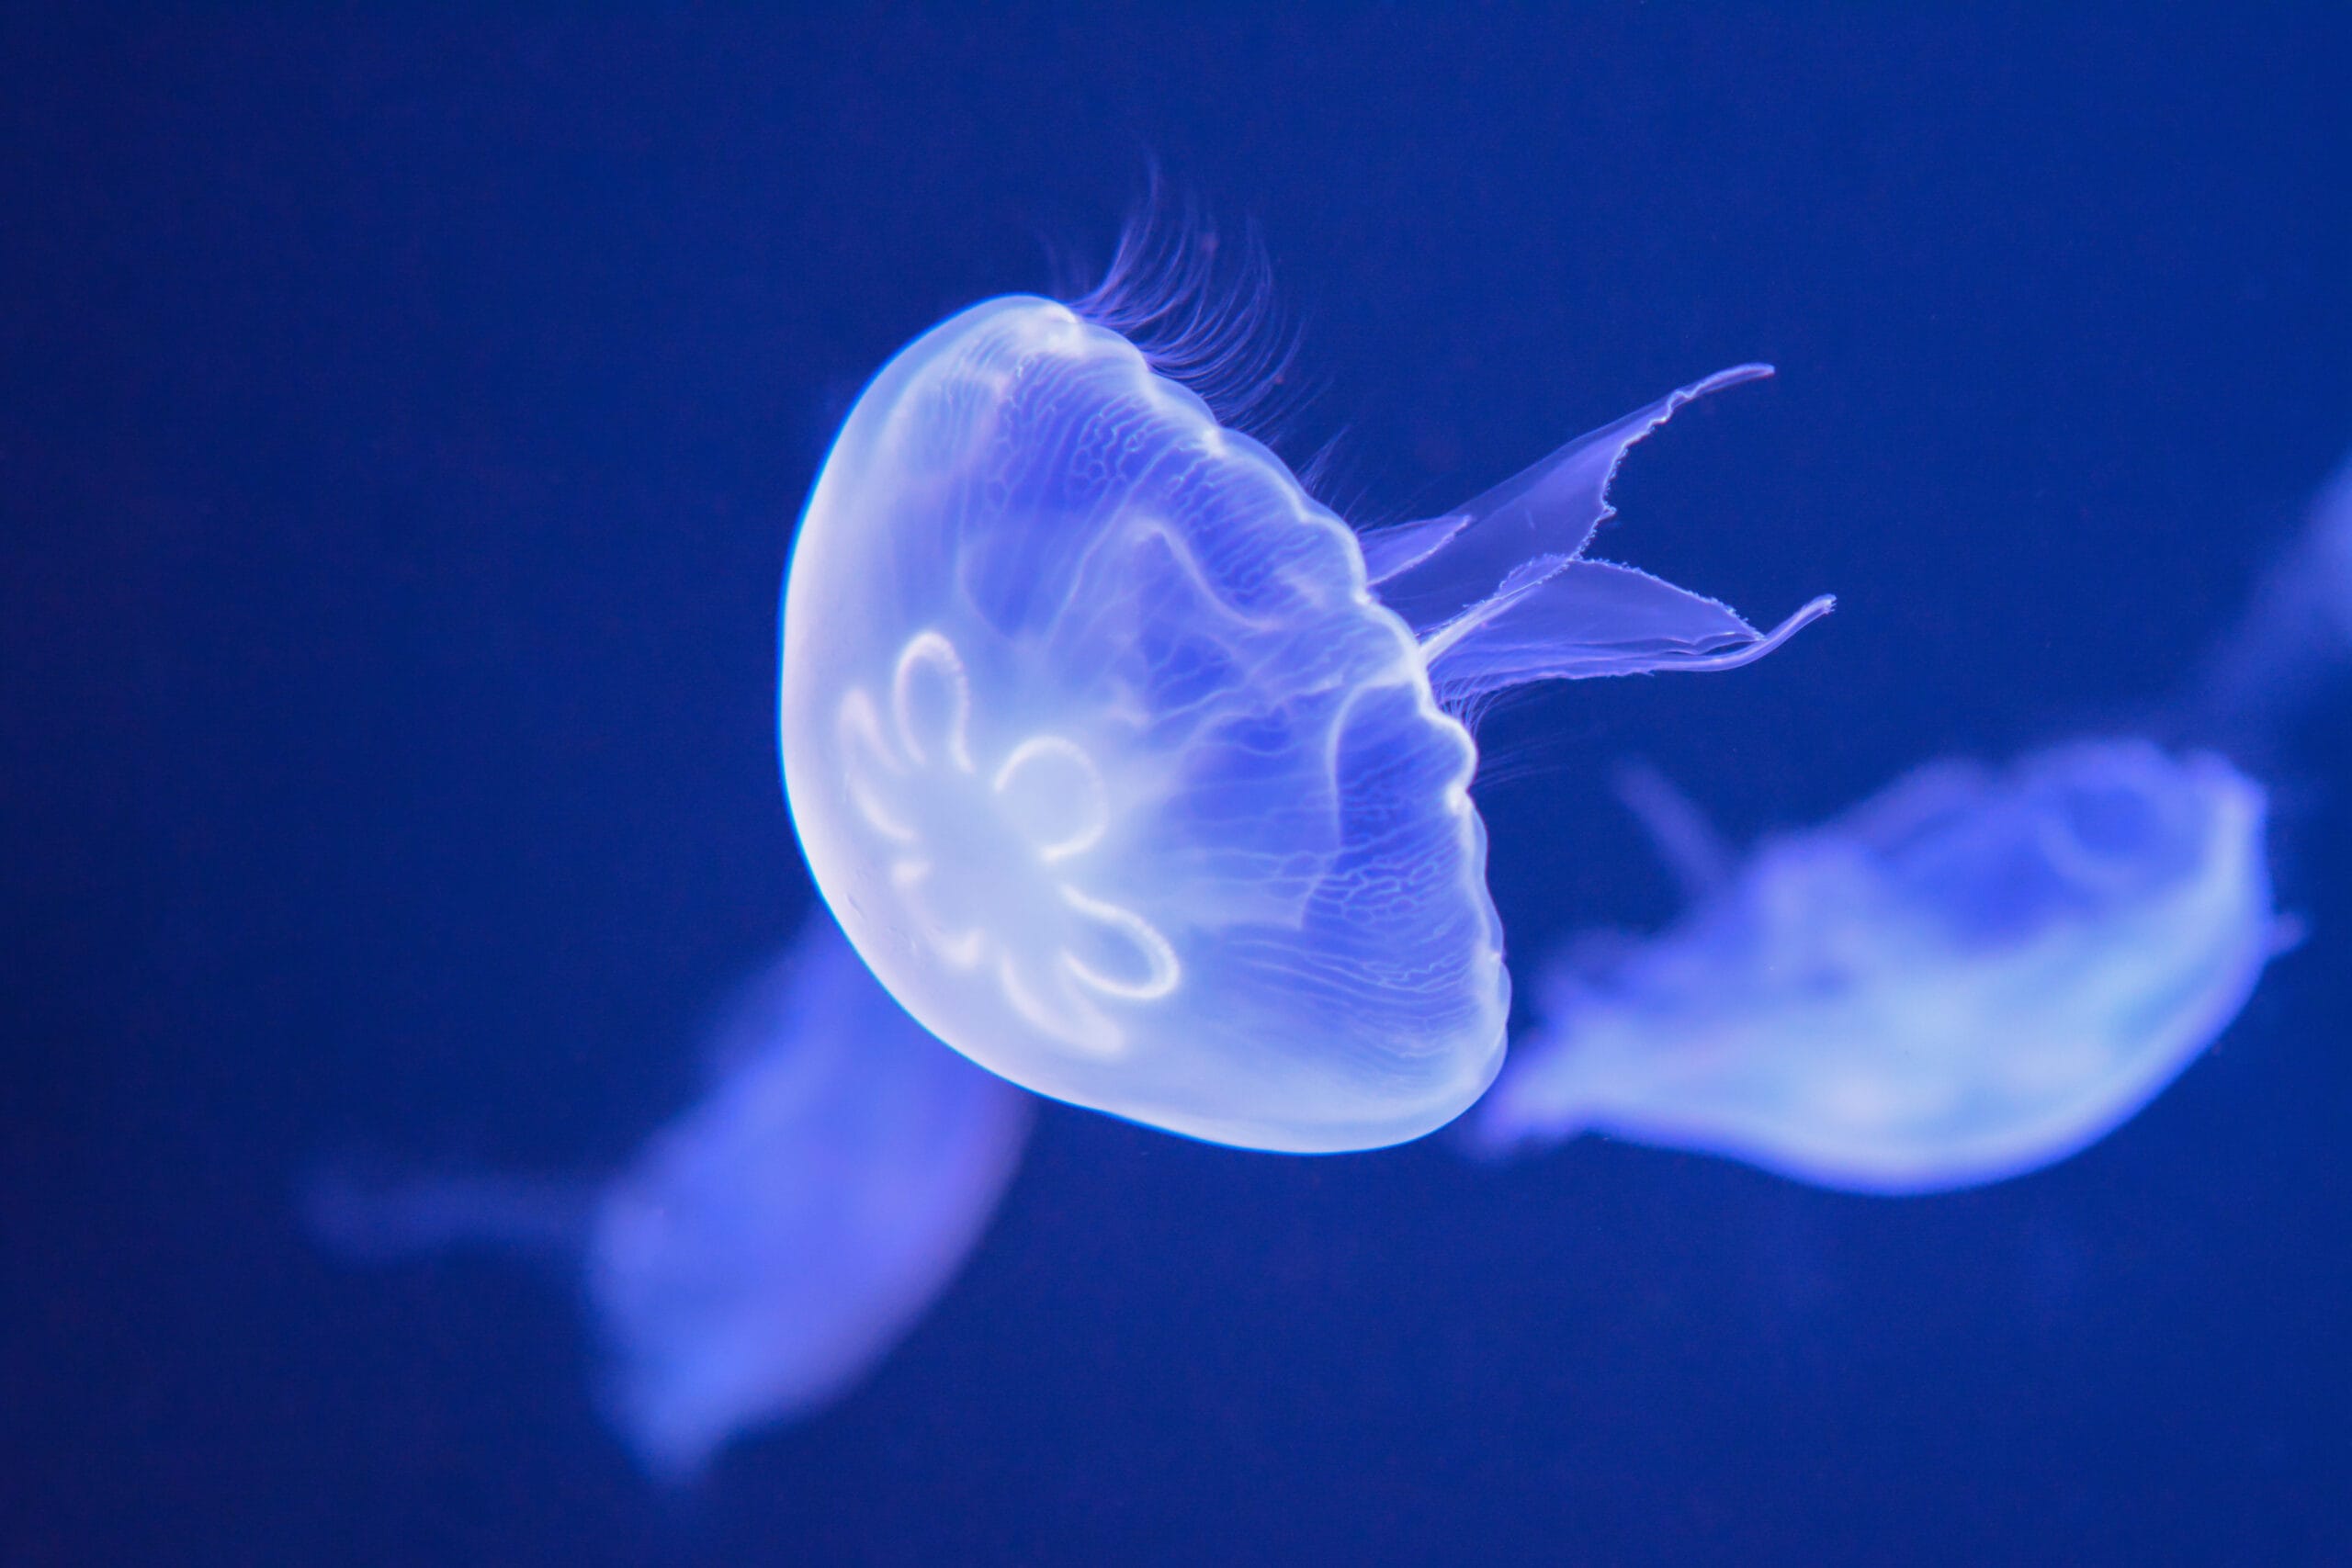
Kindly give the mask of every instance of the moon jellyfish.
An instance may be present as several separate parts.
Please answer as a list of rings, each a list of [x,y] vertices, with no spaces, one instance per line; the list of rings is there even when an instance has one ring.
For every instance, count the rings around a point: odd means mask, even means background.
[[[1485,1089],[1501,1062],[1509,994],[1499,923],[1485,886],[1486,833],[1468,792],[1478,751],[1453,708],[1537,680],[1743,665],[1829,607],[1818,599],[1767,635],[1719,603],[1587,554],[1624,452],[1694,397],[1769,373],[1747,365],[1699,381],[1582,438],[1444,515],[1363,536],[1313,499],[1272,451],[1220,421],[1194,390],[1219,365],[1199,299],[1139,298],[1132,245],[1109,282],[1074,305],[1019,295],[978,303],[924,333],[884,367],[850,412],[813,489],[792,554],[783,619],[779,714],[787,795],[816,883],[863,956],[913,1016],[974,1061],[1040,1093],[1217,1143],[1297,1152],[1373,1147],[1416,1137],[1453,1119]],[[1172,341],[1145,330],[1173,316],[1197,324]]]
[[[941,1046],[896,1005],[821,914],[797,945],[749,987],[717,1035],[718,1078],[707,1098],[655,1134],[628,1167],[602,1185],[474,1175],[418,1177],[373,1186],[341,1178],[314,1186],[309,1214],[322,1239],[348,1256],[378,1261],[474,1243],[555,1255],[576,1268],[603,1356],[601,1404],[647,1472],[666,1481],[690,1480],[735,1435],[818,1411],[863,1379],[911,1327],[978,1241],[1015,1168],[1033,1117],[1032,1100]]]
[[[1681,924],[1645,942],[1588,942],[1544,975],[1536,1023],[1468,1124],[1474,1142],[1493,1153],[1596,1131],[1651,1145],[1718,1153],[1824,1186],[1893,1194],[1961,1187],[2016,1176],[2094,1143],[2160,1091],[2237,1016],[2267,961],[2290,937],[2274,911],[2265,856],[2265,791],[2215,754],[2174,754],[2143,740],[2082,741],[2039,752],[1999,773],[1958,761],[1929,764],[1824,827],[1766,840],[1736,873],[1690,804],[1655,779],[1636,775],[1627,793],[1699,897]]]

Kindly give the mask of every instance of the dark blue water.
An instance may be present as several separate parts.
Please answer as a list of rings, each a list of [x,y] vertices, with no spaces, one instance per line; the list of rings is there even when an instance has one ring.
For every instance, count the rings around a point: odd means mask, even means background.
[[[2342,7],[1719,11],[1659,4],[1454,14],[897,10],[843,22],[247,16],[0,20],[0,1562],[15,1564],[2352,1562],[2352,704],[2315,716],[2275,763],[2282,893],[2313,930],[2209,1057],[2113,1138],[2051,1171],[1974,1193],[1895,1202],[1820,1193],[1722,1162],[1589,1143],[1507,1172],[1464,1168],[1435,1146],[1314,1160],[1247,1156],[1057,1108],[975,1262],[876,1378],[830,1414],[733,1450],[697,1495],[649,1489],[596,1420],[563,1291],[487,1261],[366,1276],[322,1263],[298,1232],[288,1183],[320,1150],[374,1148],[548,1167],[608,1166],[695,1091],[694,1023],[809,904],[771,750],[775,600],[794,514],[846,399],[893,348],[960,303],[1050,282],[1050,254],[1103,255],[1149,157],[1266,241],[1319,393],[1283,433],[1295,456],[1343,430],[1334,494],[1374,517],[1442,505],[1698,373],[1769,358],[1781,378],[1687,411],[1622,483],[1628,557],[1767,618],[1827,588],[1840,613],[1749,671],[1566,688],[1497,721],[1494,749],[1540,764],[1487,793],[1498,899],[1518,953],[1582,925],[1663,919],[1671,895],[1602,786],[1617,758],[1647,755],[1745,831],[1825,817],[1929,753],[2027,748],[2160,702],[2352,438],[2352,25]]]

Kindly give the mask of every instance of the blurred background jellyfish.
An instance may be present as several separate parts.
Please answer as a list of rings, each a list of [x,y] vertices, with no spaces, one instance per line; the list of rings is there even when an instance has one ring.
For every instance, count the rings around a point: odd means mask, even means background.
[[[2155,724],[2171,740],[2083,740],[2045,750],[1998,773],[1957,759],[1928,765],[1820,829],[1772,837],[1738,863],[1693,805],[1653,772],[1625,770],[1620,789],[1682,882],[1692,907],[1679,924],[1650,941],[1596,934],[1570,943],[1539,986],[1538,1019],[1468,1127],[1470,1143],[1492,1154],[1556,1142],[1586,1131],[1726,1155],[1822,1185],[1880,1192],[1919,1191],[1995,1180],[2056,1161],[2102,1136],[2156,1094],[2235,1019],[2269,959],[2300,939],[2299,924],[2275,913],[2267,858],[2267,793],[2239,764],[2270,756],[2312,701],[2352,674],[2352,466],[2314,501],[2310,519]]]
[[[2103,1136],[2161,1090],[2233,1021],[2291,931],[2274,912],[2265,855],[2265,791],[2216,754],[2170,752],[2144,740],[2083,740],[2038,752],[2000,772],[1953,760],[1927,765],[1826,825],[1768,839],[1736,869],[1693,807],[1652,773],[1630,773],[1623,790],[1695,897],[1681,923],[1647,942],[1588,939],[1544,973],[1534,1026],[1468,1124],[1473,1143],[1492,1153],[1598,1131],[1646,1144],[1718,1153],[1820,1185],[1888,1195],[1962,1187],[2013,1176],[2058,1160]]]
[[[974,1061],[1036,1091],[1213,1142],[1301,1153],[1376,1146],[1416,1137],[1453,1119],[1485,1089],[1500,1064],[1509,997],[1499,924],[1485,884],[1485,830],[1468,793],[1478,750],[1453,711],[1542,679],[1735,667],[1761,656],[1829,606],[1821,599],[1762,634],[1724,604],[1586,554],[1623,453],[1692,397],[1770,373],[1749,365],[1712,376],[1582,438],[1445,515],[1358,536],[1261,443],[1223,423],[1196,388],[1246,407],[1255,391],[1233,348],[1265,314],[1262,288],[1228,311],[1211,300],[1203,247],[1132,229],[1102,287],[1071,303],[1014,296],[978,303],[920,335],[884,367],[850,412],[814,487],[792,554],[783,618],[779,716],[788,797],[815,880],[859,952],[912,1015]]]
[[[353,1259],[381,1262],[470,1244],[553,1255],[575,1264],[603,1359],[599,1394],[608,1418],[649,1474],[671,1483],[690,1480],[737,1434],[817,1412],[865,1377],[916,1323],[979,1238],[1016,1167],[1034,1116],[1031,1099],[948,1051],[904,1014],[820,912],[794,948],[748,986],[715,1036],[716,1081],[706,1098],[656,1134],[629,1166],[602,1184],[475,1175],[423,1176],[370,1183],[342,1174],[312,1184],[306,1214],[323,1244]]]

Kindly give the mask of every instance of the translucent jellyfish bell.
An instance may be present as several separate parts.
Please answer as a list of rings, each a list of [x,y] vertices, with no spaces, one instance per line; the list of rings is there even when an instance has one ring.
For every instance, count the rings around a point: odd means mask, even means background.
[[[1632,793],[1701,897],[1684,922],[1650,942],[1590,944],[1546,975],[1538,1023],[1468,1124],[1474,1142],[1494,1152],[1596,1131],[1663,1146],[1715,1152],[1826,1186],[1892,1194],[1995,1181],[2057,1160],[2106,1134],[2159,1091],[2234,1019],[2289,931],[2274,913],[2265,856],[2265,792],[2222,759],[2129,741],[2078,742],[2030,756],[2002,773],[1957,761],[1928,765],[1826,826],[1767,840],[1735,875],[1688,805],[1652,781]]]
[[[1828,606],[1817,600],[1767,637],[1722,604],[1585,555],[1622,454],[1692,396],[1768,372],[1747,366],[1702,381],[1586,437],[1447,515],[1362,537],[1309,496],[1282,461],[1161,369],[1215,363],[1193,340],[1158,359],[1111,326],[1161,314],[1112,289],[1072,306],[1029,296],[986,300],[933,328],[890,360],[850,412],[815,486],[795,545],[783,617],[780,723],[789,802],[818,886],[869,964],[913,1015],[973,1060],[1039,1092],[1207,1140],[1293,1152],[1377,1146],[1426,1134],[1475,1100],[1499,1066],[1510,987],[1485,876],[1485,831],[1468,793],[1477,750],[1445,706],[1542,678],[1727,668],[1758,657]]]
[[[749,987],[717,1038],[718,1081],[707,1098],[657,1134],[627,1168],[603,1185],[475,1175],[320,1182],[310,1194],[310,1215],[322,1238],[345,1254],[379,1261],[469,1243],[542,1252],[577,1268],[604,1358],[601,1393],[608,1416],[651,1475],[689,1480],[736,1434],[817,1411],[863,1379],[911,1327],[978,1239],[1016,1166],[1034,1114],[1030,1099],[946,1050],[905,1015],[821,914],[795,949]]]

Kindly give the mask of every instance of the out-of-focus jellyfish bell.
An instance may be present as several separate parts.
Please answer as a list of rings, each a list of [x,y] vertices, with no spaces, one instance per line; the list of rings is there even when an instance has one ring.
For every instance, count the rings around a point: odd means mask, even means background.
[[[654,1135],[635,1161],[601,1186],[484,1176],[430,1176],[368,1185],[343,1176],[313,1185],[308,1213],[321,1238],[348,1256],[380,1260],[471,1243],[548,1251],[575,1261],[604,1359],[600,1393],[608,1416],[649,1473],[667,1481],[691,1480],[733,1436],[818,1411],[864,1377],[910,1328],[978,1239],[1017,1164],[1034,1113],[1029,1098],[949,1052],[904,1014],[820,912],[794,949],[748,987],[717,1036],[718,1078],[707,1097]]]
[[[1596,1131],[1657,1145],[1715,1152],[1825,1186],[1887,1194],[1996,1181],[2052,1162],[2098,1140],[2158,1092],[2233,1020],[2287,932],[2274,910],[2265,856],[2265,792],[2214,754],[2173,754],[2142,740],[2077,742],[2034,754],[2000,773],[1955,761],[1928,766],[1825,827],[1767,840],[1734,874],[1686,801],[1638,775],[1627,792],[1701,897],[1679,926],[1646,942],[1590,942],[1544,976],[1537,1022],[1467,1124],[1473,1142],[1494,1153]]]
[[[1500,1064],[1509,994],[1498,922],[1485,886],[1485,830],[1468,793],[1477,749],[1447,707],[1535,680],[1745,664],[1828,608],[1818,600],[1766,635],[1718,603],[1586,555],[1623,454],[1694,396],[1769,373],[1751,365],[1713,376],[1583,438],[1446,515],[1358,537],[1260,443],[1225,425],[1186,383],[1216,378],[1197,295],[1137,293],[1144,252],[1125,245],[1106,286],[1070,305],[1027,296],[986,300],[929,330],[888,362],[852,410],[817,481],[795,544],[783,615],[780,718],[789,803],[818,886],[861,953],[912,1015],[972,1059],[1032,1089],[1203,1139],[1266,1149],[1323,1152],[1412,1139],[1451,1120],[1483,1091]],[[1194,326],[1172,340],[1148,329],[1174,314]]]

